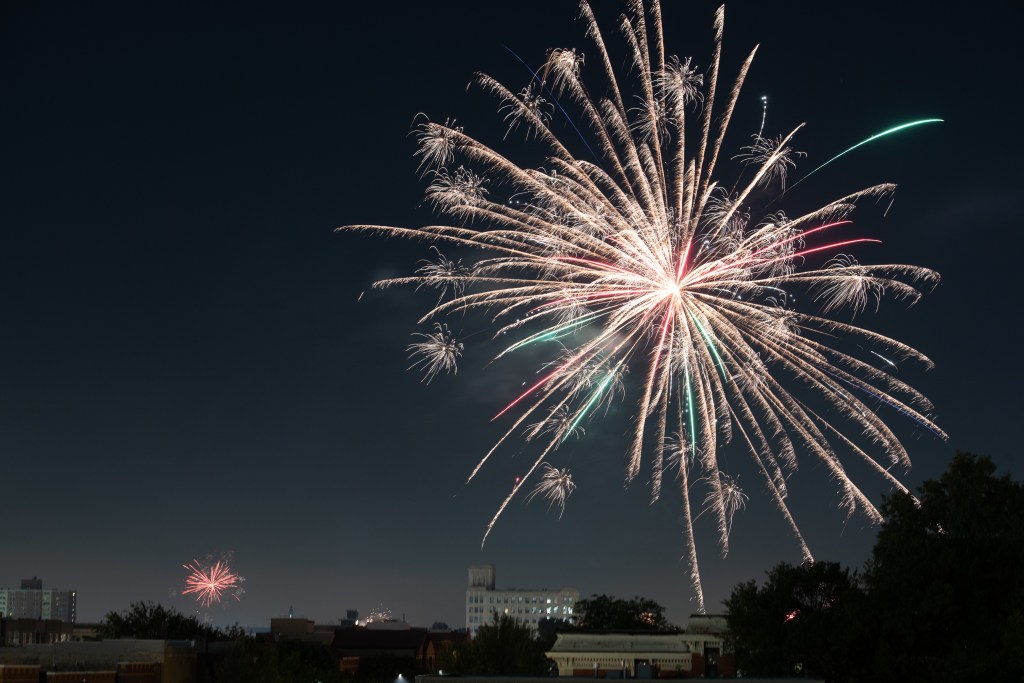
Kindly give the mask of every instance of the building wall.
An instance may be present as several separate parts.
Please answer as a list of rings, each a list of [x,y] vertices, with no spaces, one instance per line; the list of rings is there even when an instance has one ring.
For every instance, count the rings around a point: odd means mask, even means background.
[[[161,683],[192,683],[197,680],[197,674],[198,666],[196,652],[190,647],[168,645],[165,650],[162,666]]]
[[[703,632],[651,633],[591,633],[561,633],[546,656],[556,663],[560,676],[572,676],[633,678],[643,674],[652,677],[671,678],[709,675],[726,676],[735,675],[734,654],[725,652],[721,634]]]
[[[21,663],[27,659],[39,663],[44,669],[84,667],[95,670],[114,669],[117,662],[144,662],[159,663],[165,660],[165,654],[173,650],[168,641],[136,639],[114,639],[95,642],[63,642],[52,645],[27,645],[16,648],[0,648],[0,663]],[[195,658],[196,648],[187,641],[181,641],[184,645],[173,647],[175,651],[181,650],[188,652],[190,657]]]
[[[37,665],[10,665],[0,664],[0,683],[38,683],[40,676],[40,667]]]
[[[117,667],[117,683],[162,683],[161,668],[159,664],[155,663],[136,663],[120,662]]]
[[[493,565],[474,565],[469,568],[469,580],[466,595],[466,627],[474,636],[481,626],[493,623],[493,613],[510,616],[518,623],[536,628],[539,622],[545,618],[566,620],[571,622],[575,620],[575,607],[579,600],[579,591],[571,587],[557,590],[543,589],[495,589],[495,571]]]
[[[45,620],[23,618],[19,619],[11,619],[3,618],[0,628],[0,645],[9,646],[18,646],[36,644],[49,644],[66,642],[72,639],[73,625],[55,619]]]
[[[117,673],[114,671],[75,671],[55,672],[49,671],[45,673],[45,679],[47,683],[117,683]]]
[[[314,632],[315,625],[313,621],[305,618],[289,618],[282,617],[271,619],[270,628],[271,633],[278,637],[296,640],[303,640],[310,639]],[[333,629],[330,635],[333,638]]]
[[[51,674],[50,669],[73,670],[80,678],[65,679],[80,683],[83,679],[97,683],[113,679],[100,676],[117,672],[117,683],[194,683],[197,679],[197,647],[190,641],[115,639],[96,642],[70,642],[53,645],[31,645],[14,648],[0,648],[0,662],[7,660],[10,664],[0,663],[0,683],[40,683],[40,672]],[[39,662],[29,667],[33,672],[24,673],[25,666],[20,663],[26,661]],[[91,671],[76,671],[83,667]],[[46,679],[56,683],[58,679]]]

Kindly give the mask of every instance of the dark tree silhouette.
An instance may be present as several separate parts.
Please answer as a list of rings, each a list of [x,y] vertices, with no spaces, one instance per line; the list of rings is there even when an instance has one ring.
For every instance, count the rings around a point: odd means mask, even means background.
[[[195,616],[185,616],[172,607],[166,608],[152,602],[135,602],[122,613],[111,611],[102,620],[97,630],[97,636],[110,639],[117,638],[162,639],[180,640],[203,639],[208,641],[215,640],[229,640],[241,635],[241,629],[236,626],[225,631],[202,624]]]
[[[847,680],[851,651],[856,641],[857,612],[863,599],[856,575],[830,561],[797,566],[781,563],[772,569],[761,587],[753,580],[736,586],[725,603],[730,634],[735,650],[738,669],[749,674],[779,676],[812,675],[831,681]]]
[[[630,600],[618,599],[612,596],[594,594],[590,598],[579,601],[576,607],[579,618],[579,627],[583,629],[606,630],[670,630],[675,628],[665,620],[663,607],[654,601],[637,596]]]
[[[543,643],[536,638],[532,628],[526,625],[517,623],[511,616],[494,612],[493,623],[482,626],[469,644],[460,648],[454,660],[454,673],[485,675],[506,675],[535,676],[547,674],[548,664]]]
[[[919,500],[900,492],[885,498],[882,507],[884,521],[862,580],[827,561],[795,568],[784,563],[772,570],[762,588],[752,581],[736,586],[726,604],[739,669],[750,675],[819,675],[831,680],[913,681],[1024,680],[1024,583],[1019,576],[1024,563],[1024,486],[1006,476],[997,477],[991,459],[958,452],[943,475],[922,485]]]
[[[223,656],[219,657],[209,678],[212,683],[288,683],[306,681],[318,681],[322,683],[342,683],[343,677],[339,670],[337,660],[325,644],[286,640],[276,643],[261,643],[240,637]],[[387,674],[376,677],[363,676],[362,661],[358,680],[391,683],[395,679],[394,668],[389,668]]]
[[[958,452],[945,473],[936,481],[926,481],[921,489],[920,506],[906,494],[895,494],[886,500],[882,509],[887,519],[880,531],[865,577],[876,636],[872,662],[890,680],[1024,680],[1024,581],[1020,580],[1024,561],[1024,487],[1007,476],[997,477],[991,459]]]

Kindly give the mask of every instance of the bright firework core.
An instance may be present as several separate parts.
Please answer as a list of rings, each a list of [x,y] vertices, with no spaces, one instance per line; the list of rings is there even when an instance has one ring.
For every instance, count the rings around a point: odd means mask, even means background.
[[[484,532],[484,541],[509,502],[535,474],[541,478],[533,492],[562,507],[575,486],[568,471],[547,463],[561,444],[621,395],[636,402],[625,478],[635,479],[647,454],[653,498],[660,497],[664,471],[675,468],[682,497],[685,553],[698,612],[705,610],[692,524],[703,516],[713,521],[725,555],[734,514],[744,508],[747,496],[719,458],[720,447],[734,441],[747,452],[766,493],[789,526],[805,561],[813,558],[787,505],[789,477],[799,468],[798,456],[824,467],[837,486],[842,507],[877,524],[882,515],[846,473],[844,460],[863,461],[888,485],[907,492],[890,470],[909,467],[909,454],[885,420],[898,415],[945,439],[930,417],[931,402],[890,371],[905,360],[932,366],[923,354],[894,339],[827,316],[841,310],[856,316],[885,296],[912,303],[939,281],[936,272],[909,265],[862,265],[845,251],[879,240],[846,236],[857,202],[888,197],[896,188],[887,184],[866,188],[794,218],[773,206],[786,196],[787,173],[802,154],[790,146],[799,128],[772,138],[762,135],[766,121],[737,156],[744,169],[726,183],[715,179],[719,155],[754,52],[745,60],[732,88],[719,88],[724,9],[715,14],[715,51],[705,74],[693,62],[665,55],[660,5],[633,0],[620,24],[635,81],[630,90],[621,89],[596,18],[585,1],[580,14],[595,57],[585,61],[604,85],[592,92],[583,83],[584,54],[574,49],[550,49],[546,63],[526,76],[527,87],[509,88],[481,73],[474,82],[495,98],[509,131],[544,149],[544,167],[525,169],[463,131],[451,120],[418,124],[420,171],[430,179],[426,199],[453,223],[416,228],[364,225],[341,228],[429,241],[435,254],[412,276],[375,283],[437,288],[440,300],[419,322],[433,325],[433,333],[418,332],[409,352],[428,382],[441,372],[453,374],[464,347],[438,318],[489,311],[493,339],[516,339],[496,353],[495,361],[526,347],[549,354],[538,376],[494,418],[512,423],[470,474],[470,480],[510,436],[538,443],[539,452],[500,505]],[[470,265],[443,256],[436,245],[480,249],[488,256]],[[811,174],[865,143],[935,119],[913,122],[879,133],[835,156]],[[511,188],[512,196],[491,199],[491,188]],[[836,348],[839,339],[849,339],[857,352]],[[704,505],[698,514],[691,513],[691,495]],[[574,137],[563,141],[554,130],[570,130]],[[626,372],[637,386],[624,390]]]

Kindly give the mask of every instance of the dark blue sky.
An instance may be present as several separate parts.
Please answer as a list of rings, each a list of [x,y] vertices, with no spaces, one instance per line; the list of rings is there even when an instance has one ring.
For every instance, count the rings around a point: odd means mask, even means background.
[[[417,113],[456,118],[472,133],[500,145],[495,101],[465,85],[479,69],[519,90],[527,79],[505,45],[536,67],[550,47],[579,47],[596,66],[571,2],[427,3],[407,11],[392,3],[280,5],[266,10],[176,5],[12,1],[0,7],[0,451],[4,531],[0,549],[0,585],[38,574],[48,587],[78,589],[81,621],[145,598],[191,609],[168,591],[183,582],[182,562],[231,549],[248,588],[242,602],[211,612],[214,621],[263,626],[289,609],[323,622],[383,605],[414,623],[463,625],[466,566],[494,562],[500,586],[577,587],[583,592],[654,598],[680,623],[692,609],[682,556],[677,497],[652,505],[642,480],[622,492],[627,404],[560,452],[579,486],[562,519],[539,502],[512,505],[481,552],[482,531],[529,455],[501,454],[469,488],[461,482],[501,432],[487,421],[520,381],[486,365],[494,345],[468,349],[459,373],[425,386],[407,368],[405,345],[432,296],[367,290],[379,277],[409,273],[427,253],[423,245],[332,232],[354,222],[417,226],[434,220],[422,199],[409,129]],[[992,455],[1000,471],[1022,476],[1015,436],[1020,413],[1021,337],[1014,283],[1021,251],[1019,46],[1009,18],[990,12],[936,13],[931,2],[849,4],[737,2],[727,6],[724,76],[729,77],[755,42],[761,45],[725,145],[735,151],[760,124],[760,95],[770,96],[767,131],[774,135],[807,121],[795,147],[808,153],[804,171],[871,134],[910,119],[940,116],[945,122],[862,148],[804,183],[792,201],[811,207],[878,181],[901,186],[888,217],[864,230],[886,244],[861,260],[917,264],[939,270],[944,282],[914,309],[890,303],[869,324],[918,348],[936,360],[936,370],[900,375],[932,398],[951,442],[942,444],[892,419],[915,461],[908,485],[939,475],[956,448]],[[708,529],[697,529],[708,607],[715,611],[732,586],[800,553],[750,473],[748,509],[736,517],[731,555],[721,561]],[[874,531],[857,518],[844,525],[832,483],[810,463],[791,483],[794,514],[817,557],[861,566],[870,551]],[[668,53],[709,63],[714,2],[665,2]],[[621,3],[601,1],[594,6],[609,36]],[[857,480],[876,503],[886,491],[882,481]]]

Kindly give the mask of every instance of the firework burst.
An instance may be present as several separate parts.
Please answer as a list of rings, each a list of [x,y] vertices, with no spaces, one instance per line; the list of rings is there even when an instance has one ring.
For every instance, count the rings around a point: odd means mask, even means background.
[[[230,565],[230,555],[225,555],[215,561],[211,556],[207,556],[203,562],[195,559],[191,564],[186,564],[182,567],[189,572],[182,595],[194,595],[198,603],[205,607],[210,607],[214,603],[221,603],[222,596],[227,595],[233,597],[236,601],[240,600],[244,590],[243,586],[244,578],[236,574]]]
[[[374,623],[384,623],[394,621],[394,618],[390,609],[381,604],[369,612],[371,613],[362,621],[361,625],[365,626]]]
[[[536,487],[527,498],[527,503],[539,494],[549,500],[549,510],[552,505],[558,504],[560,508],[559,519],[564,513],[566,502],[568,498],[576,488],[569,469],[559,469],[547,463],[543,463],[544,469],[539,482]]]
[[[882,515],[845,471],[845,459],[861,460],[891,487],[907,492],[891,470],[910,465],[908,453],[885,420],[899,415],[945,438],[932,420],[929,400],[876,362],[932,364],[922,353],[894,339],[828,316],[842,310],[855,315],[885,295],[912,303],[939,280],[934,271],[909,265],[862,265],[846,252],[879,240],[848,236],[856,203],[891,195],[893,185],[877,185],[842,197],[794,218],[771,207],[784,197],[786,179],[799,155],[791,145],[797,130],[770,138],[759,132],[740,154],[738,177],[725,185],[715,180],[721,148],[754,52],[745,59],[731,88],[720,87],[724,10],[715,14],[713,55],[705,73],[692,60],[666,56],[659,4],[632,0],[620,22],[633,78],[620,85],[597,20],[585,1],[579,13],[594,47],[590,60],[575,49],[553,49],[525,89],[509,89],[487,74],[477,74],[475,84],[497,99],[500,118],[545,151],[542,168],[520,165],[451,124],[418,123],[419,158],[430,204],[454,222],[418,228],[361,225],[341,227],[485,251],[487,256],[467,268],[443,258],[413,276],[376,283],[428,285],[448,294],[421,321],[435,323],[435,333],[409,348],[430,378],[440,370],[453,372],[462,349],[435,319],[477,311],[489,312],[495,339],[514,339],[495,354],[496,361],[527,347],[548,355],[535,381],[496,415],[508,428],[468,476],[471,480],[498,448],[520,433],[540,451],[486,526],[484,541],[511,500],[539,469],[539,491],[563,504],[571,480],[545,461],[562,442],[619,392],[635,404],[625,480],[638,476],[644,454],[651,456],[651,493],[658,498],[665,469],[676,469],[682,501],[685,552],[698,611],[705,611],[689,500],[695,494],[717,530],[721,552],[727,554],[733,517],[748,499],[718,456],[730,440],[746,451],[769,499],[786,521],[805,560],[813,558],[787,506],[787,479],[798,467],[797,454],[824,467],[837,488],[842,509],[879,523]],[[564,141],[556,135],[552,111],[568,112],[573,137]],[[927,120],[892,128],[844,151],[812,173],[862,144]],[[584,65],[595,70],[599,89],[584,85]],[[689,476],[695,462],[702,476]]]
[[[453,373],[457,372],[457,359],[461,356],[463,349],[463,344],[455,339],[445,324],[439,323],[434,323],[434,333],[414,333],[414,336],[419,337],[422,341],[412,343],[408,346],[407,350],[414,361],[409,369],[418,368],[424,371],[424,382],[428,384],[440,372]]]

